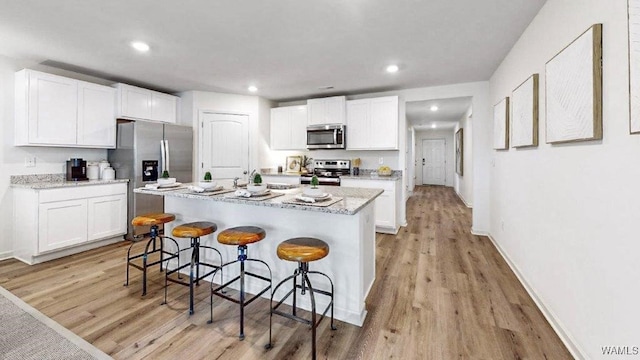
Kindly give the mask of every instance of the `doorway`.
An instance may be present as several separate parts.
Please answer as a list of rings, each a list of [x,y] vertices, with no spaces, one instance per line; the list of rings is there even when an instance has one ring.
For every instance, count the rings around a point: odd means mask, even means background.
[[[422,185],[445,185],[446,181],[446,160],[445,156],[446,146],[446,139],[424,139],[422,142]]]
[[[212,173],[212,179],[232,179],[236,177],[247,181],[249,162],[249,133],[248,129],[249,119],[248,115],[210,112],[201,112],[201,127],[202,131],[201,140],[201,170],[200,179],[207,171]]]

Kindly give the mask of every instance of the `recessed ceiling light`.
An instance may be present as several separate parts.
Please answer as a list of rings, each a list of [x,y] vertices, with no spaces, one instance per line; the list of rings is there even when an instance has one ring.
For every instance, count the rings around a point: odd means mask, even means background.
[[[145,52],[149,51],[150,47],[149,45],[143,42],[137,41],[135,41],[131,43],[131,46],[135,49],[141,52]]]
[[[253,92],[255,92],[259,89],[256,86],[252,85],[248,87],[248,91]]]
[[[394,73],[398,71],[399,69],[400,68],[396,65],[390,65],[386,67],[386,71],[389,73]]]
[[[434,122],[431,126],[431,128],[434,128],[434,130],[437,126]]]
[[[437,105],[434,105],[430,107],[430,110],[434,112],[437,111],[439,110],[437,109],[439,109]]]

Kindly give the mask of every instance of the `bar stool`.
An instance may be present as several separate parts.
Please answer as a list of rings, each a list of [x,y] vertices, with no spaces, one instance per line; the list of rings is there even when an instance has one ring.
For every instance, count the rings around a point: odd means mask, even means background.
[[[166,213],[154,213],[135,217],[132,221],[132,225],[137,226],[150,226],[150,239],[147,243],[144,252],[137,255],[131,256],[131,251],[136,242],[132,243],[127,252],[127,258],[126,281],[124,285],[128,287],[129,281],[129,267],[131,266],[140,270],[143,272],[143,289],[142,296],[146,295],[147,283],[147,268],[151,266],[159,264],[161,273],[163,269],[162,263],[178,257],[179,248],[177,242],[172,238],[160,235],[158,225],[167,223],[175,220],[175,215]],[[171,240],[175,244],[176,252],[174,253],[169,252],[164,249],[164,238]],[[157,252],[160,254],[160,260],[148,262],[148,256]],[[142,257],[142,266],[133,263],[133,260],[137,259]],[[164,255],[170,255],[165,259]],[[159,239],[159,249],[157,244]],[[152,247],[151,251],[148,249]],[[179,266],[179,258],[178,263]]]
[[[226,229],[219,233],[217,239],[219,243],[227,245],[238,245],[238,259],[222,265],[220,269],[238,262],[240,263],[240,275],[225,283],[218,286],[214,284],[212,277],[210,298],[211,308],[211,315],[209,323],[213,323],[213,294],[240,305],[240,330],[239,339],[244,341],[244,308],[271,288],[272,282],[271,270],[267,263],[258,259],[251,259],[247,257],[247,245],[261,241],[266,237],[266,233],[262,228],[254,226],[243,226]],[[247,300],[245,292],[245,275],[246,275],[268,282],[268,285],[257,294]],[[256,262],[264,264],[270,273],[268,278],[260,275],[245,271],[245,262]],[[239,299],[233,298],[224,294],[224,289],[238,280],[240,281],[240,290]],[[215,270],[213,275],[215,278]]]
[[[180,250],[180,252],[191,250],[192,252],[190,262],[165,272],[165,294],[163,304],[166,304],[167,296],[168,281],[187,286],[189,286],[190,292],[190,299],[189,314],[194,314],[194,284],[199,286],[199,281],[215,272],[223,264],[222,255],[217,249],[210,246],[200,245],[200,237],[214,233],[217,229],[217,224],[210,222],[202,221],[183,224],[176,227],[172,230],[172,236],[179,238],[191,238],[191,247]],[[200,249],[209,249],[215,251],[218,255],[220,259],[220,265],[216,265],[200,261]],[[190,268],[189,281],[187,282],[171,278],[168,276],[189,266]],[[211,268],[200,275],[200,267]],[[220,271],[222,283],[222,270]]]
[[[279,244],[277,250],[278,257],[283,260],[298,262],[298,267],[291,276],[287,277],[275,286],[272,293],[271,300],[270,319],[269,342],[265,347],[268,349],[272,347],[272,320],[273,314],[279,315],[310,325],[312,329],[312,358],[316,360],[316,328],[324,318],[330,307],[331,309],[331,330],[337,330],[334,325],[333,294],[333,282],[326,274],[316,271],[309,271],[309,262],[319,260],[327,256],[329,252],[329,247],[327,243],[317,238],[303,237],[299,237],[286,240]],[[297,289],[301,289],[301,295],[305,295],[308,289],[311,302],[312,311],[310,320],[297,316],[296,301],[296,297]],[[331,291],[326,291],[313,288],[308,276],[310,274],[315,274],[323,276],[328,279],[331,285]],[[322,314],[320,319],[316,322],[316,310],[315,295],[320,294],[328,296],[332,299]],[[287,282],[293,278],[293,288],[273,307],[273,298],[278,288]],[[292,314],[278,310],[278,307],[293,293]],[[298,286],[298,276],[302,277]]]

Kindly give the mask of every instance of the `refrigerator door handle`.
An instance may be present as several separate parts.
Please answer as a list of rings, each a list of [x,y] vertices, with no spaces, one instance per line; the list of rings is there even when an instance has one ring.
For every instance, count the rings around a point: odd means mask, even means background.
[[[168,140],[164,140],[165,146],[164,145],[165,149],[166,167],[167,171],[170,171],[170,155],[169,144]]]
[[[164,140],[161,140],[161,144],[160,142],[161,148],[161,159],[162,173],[164,173],[164,171],[168,171],[166,161],[166,149]]]

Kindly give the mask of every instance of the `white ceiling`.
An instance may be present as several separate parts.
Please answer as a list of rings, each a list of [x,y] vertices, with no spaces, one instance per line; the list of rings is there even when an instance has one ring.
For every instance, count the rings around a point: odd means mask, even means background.
[[[487,80],[546,0],[321,0],[310,1],[292,0],[180,0],[0,0],[0,54],[18,59],[25,59],[104,78],[171,92],[197,90],[246,94],[248,85],[255,84],[260,90],[255,94],[274,100],[283,101],[335,94],[350,94]],[[148,54],[138,54],[128,46],[132,40],[147,41],[152,48]],[[399,64],[400,72],[393,74],[385,73],[384,68],[391,63]],[[318,90],[323,86],[334,86],[333,90]]]
[[[454,128],[457,123],[471,107],[472,103],[472,97],[460,97],[456,98],[438,99],[431,100],[406,102],[406,114],[407,122],[417,130],[449,129]],[[432,106],[437,106],[439,110],[435,111],[430,110]]]

